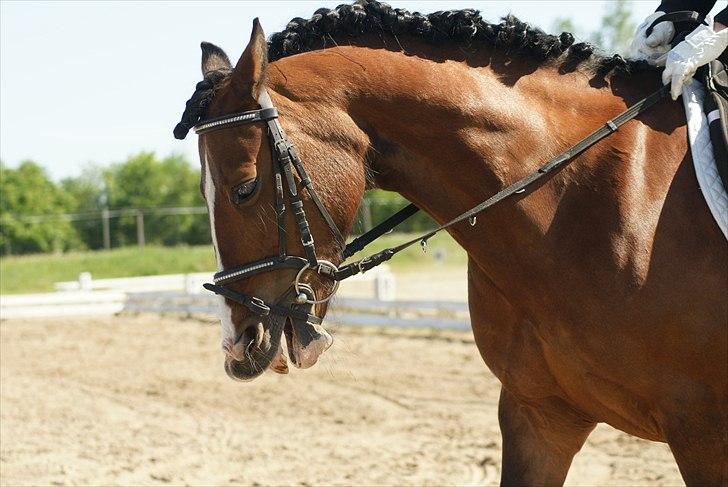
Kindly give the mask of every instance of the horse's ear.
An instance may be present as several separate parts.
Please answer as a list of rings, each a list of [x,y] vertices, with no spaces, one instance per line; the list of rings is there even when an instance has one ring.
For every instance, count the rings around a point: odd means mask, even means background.
[[[230,60],[224,51],[214,44],[206,42],[202,42],[200,46],[202,51],[202,57],[201,66],[203,77],[207,76],[208,73],[219,70],[231,70],[232,68]]]
[[[267,45],[264,33],[258,18],[254,18],[253,29],[249,43],[235,66],[232,78],[232,86],[243,96],[250,96],[253,100],[257,100],[261,90],[265,83],[268,62],[267,49]]]

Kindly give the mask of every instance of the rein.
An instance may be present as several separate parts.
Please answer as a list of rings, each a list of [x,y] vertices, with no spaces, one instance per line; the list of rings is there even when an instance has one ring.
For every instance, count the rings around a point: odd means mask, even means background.
[[[275,201],[279,238],[279,254],[275,256],[214,274],[214,284],[203,284],[206,289],[244,305],[254,314],[261,316],[272,314],[316,324],[321,323],[321,317],[278,304],[269,304],[260,298],[236,292],[223,285],[271,270],[289,268],[298,270],[293,286],[297,296],[295,302],[299,304],[313,304],[326,302],[332,297],[341,281],[369,270],[391,259],[394,255],[419,242],[424,248],[431,236],[468,219],[473,226],[477,215],[517,194],[524,193],[528,187],[566,166],[580,154],[665,98],[669,92],[669,84],[665,86],[639,101],[569,148],[552,158],[535,171],[509,185],[481,203],[432,230],[397,246],[386,249],[340,267],[317,257],[313,239],[291,167],[295,169],[302,186],[306,189],[319,212],[340,244],[344,242],[342,235],[318,197],[295,149],[286,137],[278,120],[278,114],[267,95],[260,99],[261,109],[236,113],[202,121],[193,128],[200,135],[212,131],[250,123],[266,122],[274,165]],[[344,259],[362,250],[369,244],[419,211],[415,204],[410,204],[347,245],[341,253]],[[299,233],[306,257],[288,256],[286,248],[284,182],[287,187]],[[317,300],[313,289],[307,284],[301,282],[302,275],[308,268],[335,281],[333,288],[325,298]]]

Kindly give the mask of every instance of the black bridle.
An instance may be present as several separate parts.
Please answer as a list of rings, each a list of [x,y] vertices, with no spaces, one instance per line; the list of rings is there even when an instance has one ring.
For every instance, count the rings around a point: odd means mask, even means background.
[[[295,149],[286,137],[278,120],[278,114],[268,98],[260,103],[262,108],[205,120],[194,126],[195,132],[200,135],[216,130],[247,124],[266,122],[274,166],[275,202],[279,243],[278,255],[216,273],[213,278],[214,283],[203,285],[209,290],[244,305],[254,314],[260,316],[276,315],[315,324],[321,323],[322,319],[303,310],[277,303],[271,304],[258,297],[236,292],[224,285],[264,272],[280,269],[294,269],[298,271],[293,283],[296,305],[324,303],[334,295],[340,281],[371,269],[387,261],[396,254],[418,242],[424,246],[430,238],[441,231],[467,220],[473,225],[478,214],[509,198],[522,193],[536,182],[561,169],[594,144],[613,133],[622,125],[652,107],[669,93],[669,84],[636,103],[563,152],[552,158],[532,173],[516,181],[481,203],[429,232],[394,247],[385,249],[372,255],[339,267],[329,261],[318,258],[301,198],[291,166],[295,169],[298,177],[339,244],[343,244],[344,239],[329,213],[319,199]],[[368,232],[354,240],[342,250],[342,259],[348,258],[420,210],[414,204],[410,204]],[[288,255],[286,245],[284,184],[288,189],[288,193],[306,257]],[[300,281],[307,268],[329,278],[335,283],[326,297],[317,300],[313,288]]]
[[[327,296],[317,300],[313,289],[307,284],[300,282],[304,272],[308,269],[331,276],[339,269],[332,262],[318,258],[313,238],[293,172],[294,170],[339,245],[343,247],[344,239],[329,213],[320,200],[293,145],[288,140],[278,119],[278,113],[266,95],[260,104],[271,105],[258,109],[204,120],[192,128],[199,135],[222,129],[253,123],[266,122],[274,169],[275,207],[278,231],[278,254],[244,265],[216,273],[213,277],[213,284],[204,284],[205,288],[246,306],[251,313],[260,316],[275,314],[315,324],[322,322],[320,318],[308,313],[278,304],[267,303],[261,298],[234,291],[225,285],[264,272],[282,269],[293,269],[298,271],[293,284],[297,304],[316,304],[328,301],[338,288],[339,281],[335,280],[333,288]],[[285,227],[286,200],[284,187],[286,187],[306,258],[287,254],[287,237]]]

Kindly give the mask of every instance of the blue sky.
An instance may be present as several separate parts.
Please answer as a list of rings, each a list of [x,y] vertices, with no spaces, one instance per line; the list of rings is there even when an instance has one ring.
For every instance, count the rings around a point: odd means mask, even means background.
[[[174,152],[185,154],[197,165],[196,139],[193,135],[181,142],[172,138],[172,129],[196,83],[201,78],[199,42],[205,40],[218,44],[235,60],[245,47],[254,17],[259,16],[267,34],[283,29],[288,20],[296,16],[308,17],[319,7],[334,7],[344,0],[212,2],[88,2],[13,2],[3,0],[0,4],[0,158],[12,168],[27,157],[41,163],[54,179],[76,175],[89,163],[104,165],[123,160],[130,154],[143,150],[154,150],[160,157]],[[585,33],[597,29],[606,1],[553,1],[391,0],[393,6],[424,12],[462,8],[478,8],[486,19],[495,20],[510,12],[548,31],[556,17],[570,16]],[[633,16],[639,20],[655,9],[659,1],[633,1]]]

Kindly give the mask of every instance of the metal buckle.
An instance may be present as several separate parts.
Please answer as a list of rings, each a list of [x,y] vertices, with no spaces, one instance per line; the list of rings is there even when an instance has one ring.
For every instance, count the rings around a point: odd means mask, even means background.
[[[304,272],[308,269],[314,270],[321,275],[320,269],[323,267],[329,268],[332,272],[332,276],[339,268],[329,261],[323,260],[318,260],[315,269],[312,267],[310,263],[306,263],[298,272],[293,283],[297,296],[301,296],[303,287],[305,286],[311,288],[307,284],[299,282]],[[314,299],[307,299],[300,304],[317,304],[324,303],[330,300],[339,288],[340,282],[335,280],[333,288],[327,297],[318,300]]]
[[[302,246],[306,247],[313,246],[315,242],[314,241],[313,235],[309,233],[307,242],[302,240]],[[325,262],[323,261],[318,261],[321,262]],[[334,265],[332,264],[331,264],[332,266]]]
[[[266,316],[270,313],[270,309],[265,303],[262,299],[251,295],[249,301],[246,305],[250,311],[259,316]]]
[[[363,274],[367,271],[363,269],[363,265],[367,264],[371,261],[370,260],[369,258],[363,258],[356,263],[358,269],[358,273]]]

